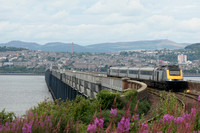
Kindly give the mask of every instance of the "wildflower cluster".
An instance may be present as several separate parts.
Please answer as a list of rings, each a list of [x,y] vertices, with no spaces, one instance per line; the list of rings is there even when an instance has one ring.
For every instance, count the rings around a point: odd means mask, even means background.
[[[68,116],[67,118],[64,117],[66,114],[59,115],[59,117],[53,115],[55,112],[46,111],[41,113],[36,111],[31,110],[27,112],[27,114],[23,117],[16,118],[15,120],[10,119],[5,122],[1,122],[2,118],[0,116],[0,133],[13,132],[31,133],[34,132],[84,132],[86,131],[90,133],[103,132],[116,132],[120,133],[139,132],[147,133],[150,132],[155,132],[159,133],[166,132],[191,132],[200,131],[200,109],[199,107],[191,109],[190,113],[184,112],[179,115],[175,114],[175,115],[169,112],[162,117],[159,121],[155,121],[149,124],[143,119],[139,119],[139,114],[135,111],[131,112],[129,106],[124,113],[120,115],[120,111],[115,107],[108,111],[109,119],[104,116],[100,115],[101,116],[96,116],[96,112],[90,124],[86,123],[82,124],[81,120],[70,121]],[[110,125],[105,125],[107,118]],[[199,97],[199,104],[200,102],[200,95]],[[103,122],[105,117],[105,123]],[[101,108],[100,111],[101,113]],[[65,112],[67,111],[62,111]]]
[[[97,131],[98,130],[102,130],[103,128],[104,118],[99,118],[99,119],[96,117],[93,124],[89,124],[87,130],[87,132],[89,132],[93,133]]]

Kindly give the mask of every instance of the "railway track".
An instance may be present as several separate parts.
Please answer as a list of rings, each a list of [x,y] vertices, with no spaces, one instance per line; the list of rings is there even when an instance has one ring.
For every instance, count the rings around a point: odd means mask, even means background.
[[[176,96],[183,99],[186,106],[185,109],[188,113],[189,112],[191,111],[191,108],[195,107],[197,105],[198,101],[198,99],[199,95],[192,93],[187,93],[179,92],[175,94]]]
[[[186,93],[178,92],[178,94],[179,94],[186,97],[190,98],[196,101],[198,101],[198,97],[199,95],[191,93]]]
[[[151,94],[163,99],[164,101],[165,98],[161,96],[161,94],[163,91],[152,88],[148,88],[148,92]],[[181,106],[183,110],[184,112],[185,110],[185,105],[184,101],[180,99],[180,98],[176,96],[176,98],[178,102]],[[160,112],[157,116],[153,116],[153,117],[147,120],[147,122],[150,122],[155,120],[156,118],[157,117],[163,114],[161,113]],[[166,92],[169,93],[171,92]]]

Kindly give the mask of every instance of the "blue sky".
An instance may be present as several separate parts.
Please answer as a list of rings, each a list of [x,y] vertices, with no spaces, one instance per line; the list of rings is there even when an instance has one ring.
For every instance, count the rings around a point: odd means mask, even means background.
[[[7,42],[13,40],[19,40],[31,42],[36,42],[42,44],[49,42],[64,42],[69,43],[73,42],[77,44],[84,45],[107,42],[137,41],[140,40],[168,39],[177,42],[182,42],[191,43],[200,42],[200,0],[0,0],[0,43]]]

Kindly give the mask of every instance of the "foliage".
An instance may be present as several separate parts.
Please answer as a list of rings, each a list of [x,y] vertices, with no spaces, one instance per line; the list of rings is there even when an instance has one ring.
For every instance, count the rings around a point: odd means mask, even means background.
[[[143,115],[148,114],[146,113],[150,110],[151,104],[151,102],[147,100],[146,100],[139,102],[138,107],[138,113],[141,115],[145,114]]]
[[[161,97],[163,97],[161,100],[161,106],[159,112],[163,114],[170,114],[170,115],[172,114],[176,116],[178,116],[183,112],[183,108],[182,107],[178,102],[177,98],[176,98],[175,94],[167,94],[167,93],[163,91],[163,93],[161,93]]]
[[[0,113],[0,126],[2,124],[3,125],[8,121],[12,122],[14,118],[16,118],[15,114],[12,112],[6,113],[4,108]]]
[[[87,111],[93,107],[94,109],[98,105],[97,101],[94,99],[91,100],[78,97],[73,101],[68,101],[68,100],[64,102],[59,100],[54,103],[54,102],[46,100],[27,112],[27,113],[24,117],[16,118],[15,120],[11,120],[7,119],[4,124],[0,123],[0,133],[11,132],[19,132],[28,133],[35,132],[33,133],[47,132],[51,133],[72,132],[72,133],[79,132],[121,132],[125,133],[132,132],[154,132],[158,133],[163,132],[198,132],[200,129],[200,95],[199,98],[199,102],[196,107],[191,109],[190,113],[182,111],[178,109],[177,105],[177,101],[174,100],[174,96],[170,94],[168,97],[164,92],[162,96],[167,98],[162,101],[161,111],[164,113],[159,119],[158,121],[153,121],[152,123],[148,123],[143,119],[139,119],[139,114],[130,112],[130,108],[129,104],[125,110],[120,110],[116,108],[111,108],[111,110],[103,110],[99,109],[92,113],[92,111]],[[74,115],[80,118],[84,118],[80,115],[84,111],[88,112],[86,115],[90,114],[94,116],[90,118],[90,123],[85,123],[81,120],[72,120],[75,118]],[[7,116],[6,111],[2,111],[3,116]],[[82,107],[86,106],[88,107]],[[87,104],[92,104],[88,105]]]
[[[120,94],[118,92],[116,93],[105,89],[103,90],[97,94],[97,99],[100,103],[101,107],[103,110],[106,109],[110,109],[112,107],[114,99],[116,98],[116,103],[115,103],[117,107],[117,108],[121,108],[123,107],[122,102],[120,96]]]
[[[25,48],[20,48],[14,47],[10,47],[2,46],[4,47],[0,47],[0,52],[13,51],[17,51],[28,50]]]
[[[0,73],[30,73],[41,74],[45,73],[45,67],[33,68],[27,68],[24,66],[2,66],[4,67],[0,67]]]

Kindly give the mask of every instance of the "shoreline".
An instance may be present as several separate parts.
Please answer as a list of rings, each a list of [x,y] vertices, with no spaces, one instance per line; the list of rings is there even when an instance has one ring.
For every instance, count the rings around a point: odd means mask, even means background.
[[[200,77],[200,75],[183,75],[183,77]]]
[[[27,75],[34,76],[44,76],[45,74],[46,73],[41,74],[35,73],[0,73],[0,75],[25,75],[29,76]]]

